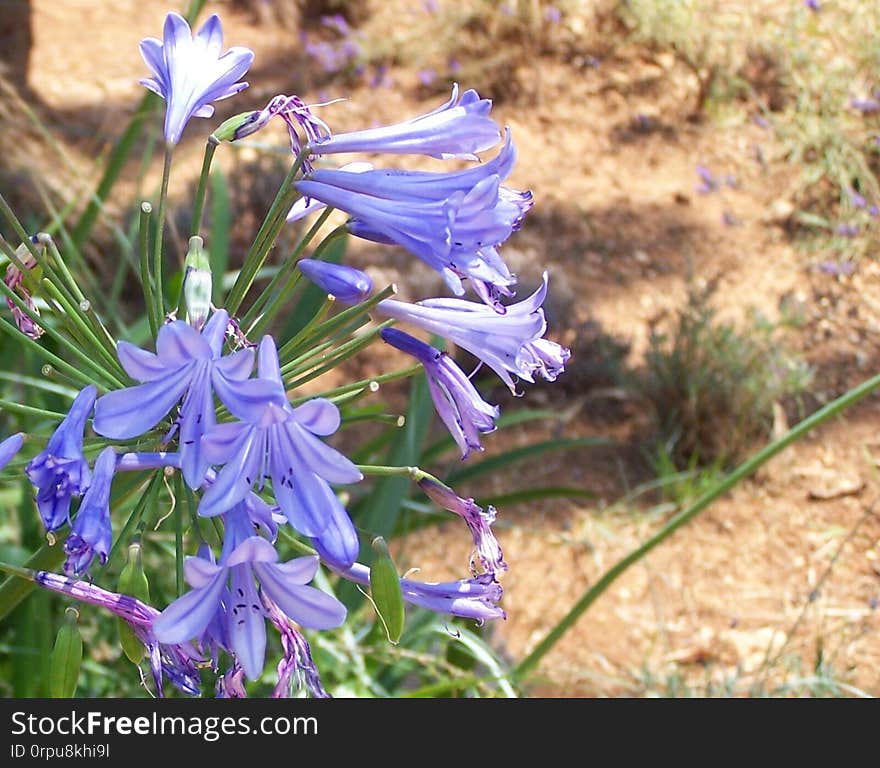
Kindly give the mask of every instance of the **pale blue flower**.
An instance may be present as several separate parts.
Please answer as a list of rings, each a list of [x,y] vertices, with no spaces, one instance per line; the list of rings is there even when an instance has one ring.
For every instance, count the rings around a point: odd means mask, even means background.
[[[183,567],[187,582],[193,589],[169,605],[154,623],[154,631],[161,642],[178,643],[202,636],[220,609],[226,615],[228,643],[250,680],[261,675],[265,658],[266,638],[266,610],[262,604],[257,586],[286,616],[307,628],[328,629],[340,626],[346,617],[345,607],[334,597],[308,585],[316,573],[319,561],[317,557],[303,557],[279,564],[276,549],[265,539],[250,535],[247,519],[240,507],[227,515],[223,555],[217,565],[198,557],[187,558]],[[229,604],[222,603],[228,593]]]
[[[4,469],[17,454],[23,445],[24,437],[24,433],[16,433],[0,442],[0,472]]]
[[[515,394],[514,376],[532,383],[536,374],[553,382],[563,371],[570,354],[569,350],[554,342],[542,338],[547,327],[542,305],[546,296],[548,277],[544,272],[542,285],[529,297],[515,304],[507,306],[505,314],[499,314],[483,304],[456,299],[432,299],[413,304],[392,300],[384,300],[375,307],[378,312],[452,341],[469,352],[494,370]]]
[[[334,298],[345,304],[354,304],[364,300],[372,291],[372,282],[368,275],[362,271],[346,265],[304,258],[298,261],[297,265],[304,276]]]
[[[103,436],[119,440],[134,438],[144,434],[158,424],[182,398],[179,417],[181,465],[184,477],[191,488],[200,487],[209,465],[202,448],[201,436],[216,423],[214,393],[229,407],[237,401],[239,389],[253,369],[253,349],[243,349],[226,356],[221,354],[229,316],[223,309],[213,315],[200,333],[183,321],[175,321],[162,327],[157,337],[155,354],[125,342],[118,342],[117,352],[121,365],[131,377],[143,384],[108,393],[97,400],[95,411],[94,430]]]
[[[491,99],[482,99],[475,90],[466,90],[459,98],[459,88],[455,84],[449,101],[430,112],[405,122],[383,127],[332,135],[311,140],[308,145],[312,153],[318,155],[355,152],[376,153],[422,154],[440,159],[460,158],[477,159],[476,154],[492,147],[500,140],[501,134],[497,124],[489,115],[492,105]]]
[[[214,14],[206,21],[194,37],[187,21],[175,12],[166,16],[162,41],[149,37],[140,42],[140,51],[153,76],[140,80],[141,84],[164,98],[167,103],[164,130],[165,141],[173,145],[178,143],[190,117],[211,117],[214,112],[211,102],[227,98],[246,88],[248,84],[239,80],[248,70],[254,58],[253,51],[243,47],[233,47],[221,55],[223,44],[223,33],[220,19]]]
[[[224,465],[202,499],[199,509],[200,515],[213,516],[226,512],[248,495],[252,487],[262,483],[264,478],[271,478],[275,499],[291,525],[306,536],[319,536],[331,525],[351,527],[350,519],[329,484],[358,482],[362,477],[360,471],[343,455],[318,438],[335,433],[341,423],[338,408],[327,400],[316,398],[293,409],[287,401],[281,377],[275,342],[267,335],[261,342],[258,355],[258,379],[247,382],[236,399],[227,403],[232,414],[241,421],[219,424],[205,434],[202,446],[210,463]]]

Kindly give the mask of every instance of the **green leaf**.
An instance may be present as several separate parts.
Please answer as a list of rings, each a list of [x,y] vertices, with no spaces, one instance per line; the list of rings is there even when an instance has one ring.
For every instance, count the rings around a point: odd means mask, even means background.
[[[397,644],[403,632],[405,621],[405,609],[399,575],[383,537],[377,537],[371,542],[376,556],[370,571],[370,589],[375,607],[384,626],[389,642]]]
[[[148,580],[144,571],[140,543],[135,542],[128,547],[128,558],[119,579],[119,592],[136,598],[148,604],[150,600]],[[117,624],[121,645],[126,656],[132,663],[137,664],[142,660],[145,650],[143,643],[139,640],[128,623],[121,618],[117,618]]]
[[[550,452],[603,445],[610,445],[613,441],[603,438],[591,437],[559,439],[541,442],[514,449],[474,464],[452,472],[447,476],[446,481],[450,484],[467,480],[496,471],[508,465],[527,459],[533,459]]]
[[[50,661],[49,686],[49,693],[52,698],[72,698],[76,689],[83,656],[83,645],[81,635],[76,622],[76,610],[68,609],[66,623],[59,629]]]
[[[210,178],[211,194],[211,225],[208,249],[213,279],[213,293],[215,297],[215,304],[222,307],[223,287],[223,278],[228,268],[231,237],[231,211],[230,198],[227,183],[224,175],[220,169],[216,168],[211,174]]]

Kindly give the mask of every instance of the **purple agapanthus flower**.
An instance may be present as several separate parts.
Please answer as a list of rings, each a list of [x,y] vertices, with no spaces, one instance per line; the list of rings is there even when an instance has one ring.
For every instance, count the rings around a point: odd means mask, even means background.
[[[501,548],[491,528],[497,514],[495,508],[491,505],[485,510],[476,504],[473,498],[465,499],[459,496],[449,487],[430,478],[424,478],[417,483],[427,496],[444,509],[460,516],[466,523],[471,532],[475,547],[476,556],[485,572],[494,576],[509,568],[504,560]]]
[[[154,623],[154,631],[161,642],[178,643],[201,636],[219,611],[225,609],[229,644],[249,679],[256,679],[262,672],[266,647],[265,609],[261,603],[258,588],[288,617],[307,628],[328,629],[340,626],[346,617],[345,607],[334,597],[308,585],[315,575],[319,561],[317,557],[303,557],[279,564],[276,549],[265,539],[251,535],[246,515],[238,508],[227,515],[223,553],[217,565],[198,557],[188,557],[184,564],[186,580],[194,588],[169,605]],[[230,603],[221,606],[228,589]]]
[[[333,135],[310,140],[308,146],[314,155],[357,152],[373,153],[422,154],[440,159],[460,158],[477,159],[476,154],[496,145],[502,136],[497,124],[490,116],[492,101],[481,98],[475,90],[466,90],[460,97],[457,83],[453,88],[450,100],[431,112],[405,122],[383,127]]]
[[[392,300],[384,300],[376,306],[378,312],[452,341],[492,368],[515,394],[515,384],[512,374],[532,384],[536,373],[553,382],[564,370],[564,365],[570,356],[569,350],[556,343],[543,338],[547,326],[542,305],[546,296],[548,277],[545,271],[541,287],[527,299],[508,306],[505,314],[499,314],[483,304],[456,299],[432,299],[413,304]]]
[[[128,374],[142,384],[105,394],[96,402],[94,430],[105,437],[121,440],[140,436],[155,426],[183,398],[179,416],[181,465],[184,477],[191,488],[200,487],[209,465],[202,448],[201,436],[215,423],[214,392],[228,408],[237,401],[239,387],[249,377],[253,367],[254,354],[252,349],[243,349],[226,356],[220,356],[229,317],[224,309],[213,315],[200,333],[183,321],[175,321],[162,327],[157,337],[155,354],[125,342],[118,342],[117,353],[121,364]]]
[[[335,521],[337,526],[351,527],[350,519],[329,484],[334,483],[348,484],[362,480],[362,474],[348,459],[317,437],[331,435],[339,428],[340,420],[338,408],[327,400],[316,398],[294,408],[287,401],[281,376],[274,339],[266,335],[261,342],[258,354],[258,378],[242,387],[241,396],[227,403],[231,413],[241,421],[218,424],[204,436],[203,447],[207,459],[216,464],[224,464],[210,488],[204,494],[199,509],[200,515],[213,516],[225,512],[247,496],[254,485],[262,483],[264,477],[271,477],[275,500],[291,525],[306,536],[319,536]]]
[[[7,438],[0,443],[0,472],[6,467],[18,453],[22,446],[24,441],[24,433],[16,433]]]
[[[92,385],[86,387],[77,395],[68,413],[49,440],[45,449],[26,466],[26,474],[36,489],[36,504],[47,531],[55,531],[68,521],[71,499],[75,496],[80,496],[88,488],[91,477],[89,466],[83,455],[83,438],[86,421],[90,417],[98,390]]]
[[[432,611],[475,620],[482,624],[487,620],[506,619],[506,612],[498,605],[503,595],[503,590],[492,574],[486,573],[467,579],[441,583],[421,582],[406,578],[400,580],[402,595],[405,601]],[[362,585],[369,586],[370,567],[356,562],[350,569],[333,569],[346,579]]]
[[[380,332],[384,341],[414,357],[423,365],[427,378],[429,389],[436,411],[457,443],[464,459],[475,449],[483,450],[479,435],[495,431],[495,421],[500,413],[498,407],[485,402],[470,380],[452,358],[440,350],[396,329],[386,328]]]
[[[368,275],[362,271],[346,265],[312,259],[302,258],[296,264],[304,276],[334,298],[345,304],[355,304],[367,298],[372,291],[372,282]]]
[[[111,485],[116,468],[117,457],[112,447],[107,447],[101,453],[95,462],[94,470],[89,487],[85,492],[64,547],[67,558],[63,570],[69,575],[78,576],[87,570],[96,555],[102,565],[106,563],[112,543],[112,531],[109,506]]]
[[[493,160],[475,168],[451,173],[438,173],[391,170],[364,170],[357,172],[338,170],[317,170],[294,184],[307,201],[318,200],[352,215],[348,228],[353,235],[376,242],[397,244],[407,249],[441,274],[454,294],[463,295],[462,278],[469,278],[478,294],[495,306],[498,295],[512,295],[510,288],[516,281],[495,248],[518,229],[532,205],[532,193],[508,189],[501,184],[510,172],[516,157],[508,132],[504,148]]]
[[[196,665],[203,660],[190,643],[164,643],[157,639],[153,629],[154,622],[160,614],[156,609],[128,595],[110,592],[87,582],[44,571],[34,573],[35,582],[45,588],[109,610],[128,624],[136,636],[145,646],[150,663],[158,697],[164,696],[163,677],[168,679],[183,693],[190,696],[200,696],[200,676]]]
[[[240,82],[252,63],[255,54],[250,49],[234,46],[221,55],[223,44],[223,32],[219,17],[213,14],[203,25],[194,38],[187,20],[175,13],[169,13],[165,20],[162,41],[149,37],[140,42],[140,51],[153,76],[140,80],[141,84],[165,99],[167,103],[164,130],[165,141],[173,145],[178,143],[190,117],[211,117],[214,112],[211,102],[231,97],[249,86],[246,82]]]

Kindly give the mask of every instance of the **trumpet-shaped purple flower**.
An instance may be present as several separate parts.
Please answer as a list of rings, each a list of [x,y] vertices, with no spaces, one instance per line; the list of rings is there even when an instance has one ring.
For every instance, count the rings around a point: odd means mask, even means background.
[[[26,474],[36,489],[36,504],[47,531],[55,531],[68,521],[72,497],[81,495],[89,487],[91,472],[82,452],[85,424],[93,409],[97,392],[95,387],[90,385],[84,388],[76,397],[68,413],[47,443],[46,448],[27,465]]]
[[[218,473],[215,481],[203,496],[199,511],[203,516],[213,516],[225,512],[247,496],[251,488],[267,476],[271,478],[276,501],[291,525],[306,536],[318,537],[329,527],[348,529],[352,527],[350,519],[328,483],[357,483],[363,476],[347,458],[317,438],[335,433],[340,423],[338,408],[327,400],[313,399],[296,408],[290,407],[285,395],[274,341],[267,335],[261,342],[258,355],[258,379],[248,382],[237,399],[227,403],[233,415],[242,421],[217,425],[203,438],[203,450],[212,463],[225,465]]]
[[[153,629],[154,622],[160,614],[156,609],[128,595],[110,592],[87,582],[44,571],[34,573],[34,581],[44,588],[108,610],[125,621],[145,647],[149,658],[158,697],[164,696],[163,677],[169,679],[182,693],[192,696],[200,696],[200,678],[196,664],[203,660],[190,643],[165,643],[158,640]]]
[[[23,445],[24,439],[24,433],[16,433],[0,442],[0,471],[2,471],[17,454]]]
[[[368,275],[362,271],[346,265],[305,258],[299,260],[297,265],[304,276],[334,298],[345,304],[354,304],[364,300],[372,291],[372,282]]]
[[[190,117],[211,117],[214,112],[211,102],[227,98],[248,87],[247,82],[239,82],[252,64],[254,53],[245,47],[233,47],[221,55],[223,44],[222,26],[219,17],[213,14],[203,25],[194,38],[187,20],[175,13],[169,13],[165,20],[162,41],[149,37],[140,42],[140,51],[153,76],[140,80],[141,84],[165,99],[167,103],[164,130],[165,141],[173,145],[178,143]]]
[[[457,443],[464,459],[475,449],[483,450],[479,435],[495,431],[495,420],[500,414],[498,407],[485,402],[470,380],[452,358],[440,350],[396,329],[388,328],[381,331],[382,340],[418,359],[424,367],[431,396],[438,414]]]
[[[209,467],[201,443],[202,435],[215,424],[214,392],[229,407],[239,399],[238,391],[253,369],[254,351],[247,348],[221,358],[223,341],[229,318],[224,309],[213,315],[200,334],[183,321],[175,321],[162,327],[158,334],[155,355],[125,342],[118,342],[117,353],[121,364],[128,374],[142,384],[106,394],[97,400],[94,423],[95,431],[108,438],[121,440],[140,436],[152,428],[183,398],[179,416],[181,465],[184,477],[192,489],[200,486]]]
[[[507,189],[500,184],[509,172],[515,155],[509,137],[504,148],[494,160],[477,168],[446,174],[419,172],[371,170],[356,172],[340,170],[317,170],[294,185],[308,201],[316,200],[348,212],[352,217],[348,230],[360,238],[402,246],[442,274],[451,290],[459,296],[463,293],[462,278],[471,278],[480,297],[511,295],[510,287],[517,281],[495,250],[519,227],[532,204],[531,193]]]
[[[407,578],[400,579],[402,594],[405,601],[432,611],[475,620],[481,624],[488,620],[501,618],[506,620],[506,612],[498,605],[503,595],[503,590],[492,574],[486,573],[467,579],[440,583],[415,581]],[[369,585],[370,568],[360,563],[356,563],[348,569],[334,569],[339,575],[348,580],[363,585]]]
[[[319,629],[335,628],[344,622],[346,609],[335,597],[307,585],[314,577],[319,562],[317,557],[304,557],[281,563],[273,546],[263,538],[250,535],[247,517],[239,506],[227,515],[224,551],[217,565],[198,557],[186,558],[185,578],[193,589],[169,605],[153,625],[156,636],[164,643],[178,643],[201,636],[220,610],[225,612],[229,645],[250,680],[261,675],[265,657],[266,636],[265,621],[266,615],[257,586],[284,614],[304,627]],[[229,604],[222,605],[228,588]]]
[[[421,154],[440,159],[460,158],[477,159],[476,154],[497,144],[501,136],[497,123],[489,115],[492,105],[490,99],[481,99],[475,90],[466,90],[460,97],[457,83],[449,101],[429,113],[407,121],[389,126],[327,136],[310,140],[308,146],[314,155],[357,152],[374,153]]]
[[[423,478],[417,482],[425,494],[441,507],[462,517],[470,530],[474,542],[476,555],[486,573],[494,576],[500,571],[505,571],[509,568],[503,559],[503,553],[491,528],[496,519],[496,509],[490,505],[485,511],[471,498],[465,499],[460,497],[449,487],[430,478]]]
[[[102,565],[106,562],[112,543],[112,531],[109,505],[111,485],[116,468],[116,455],[112,447],[106,447],[95,461],[94,471],[89,488],[85,493],[65,544],[66,561],[63,568],[67,574],[77,576],[86,571],[96,555]]]
[[[548,279],[545,271],[541,287],[527,299],[506,307],[506,314],[499,314],[483,304],[456,299],[432,299],[413,304],[390,300],[381,301],[376,307],[379,312],[450,340],[468,351],[494,370],[514,393],[515,385],[512,375],[529,382],[534,382],[534,375],[539,374],[547,380],[554,381],[564,369],[564,364],[570,356],[569,350],[554,342],[542,338],[547,326],[542,306],[546,295]]]

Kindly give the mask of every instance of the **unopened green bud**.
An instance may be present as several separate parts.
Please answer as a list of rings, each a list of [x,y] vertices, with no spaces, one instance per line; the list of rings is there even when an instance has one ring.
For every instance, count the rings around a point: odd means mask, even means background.
[[[82,638],[77,625],[78,614],[75,609],[71,608],[66,610],[65,624],[59,629],[50,659],[49,680],[49,693],[52,698],[70,698],[74,696],[78,680],[83,654],[83,647]]]
[[[378,536],[371,543],[376,556],[370,570],[370,590],[377,611],[385,626],[389,641],[395,644],[399,641],[404,628],[405,616],[404,604],[399,575],[383,538]]]
[[[149,584],[143,568],[142,556],[140,543],[134,542],[129,546],[127,561],[121,573],[118,585],[120,593],[134,597],[145,603],[149,603]],[[119,617],[117,621],[121,646],[126,656],[132,663],[137,664],[142,660],[145,650],[143,643],[136,636],[128,623]]]
[[[203,247],[204,243],[202,238],[198,236],[192,236],[189,242],[189,247],[184,266],[184,295],[188,322],[197,330],[201,330],[207,320],[210,311],[212,295],[212,276],[209,258]]]
[[[257,110],[238,114],[224,121],[212,134],[213,139],[218,143],[225,141],[231,142],[252,134],[264,127],[270,116],[262,111]]]

